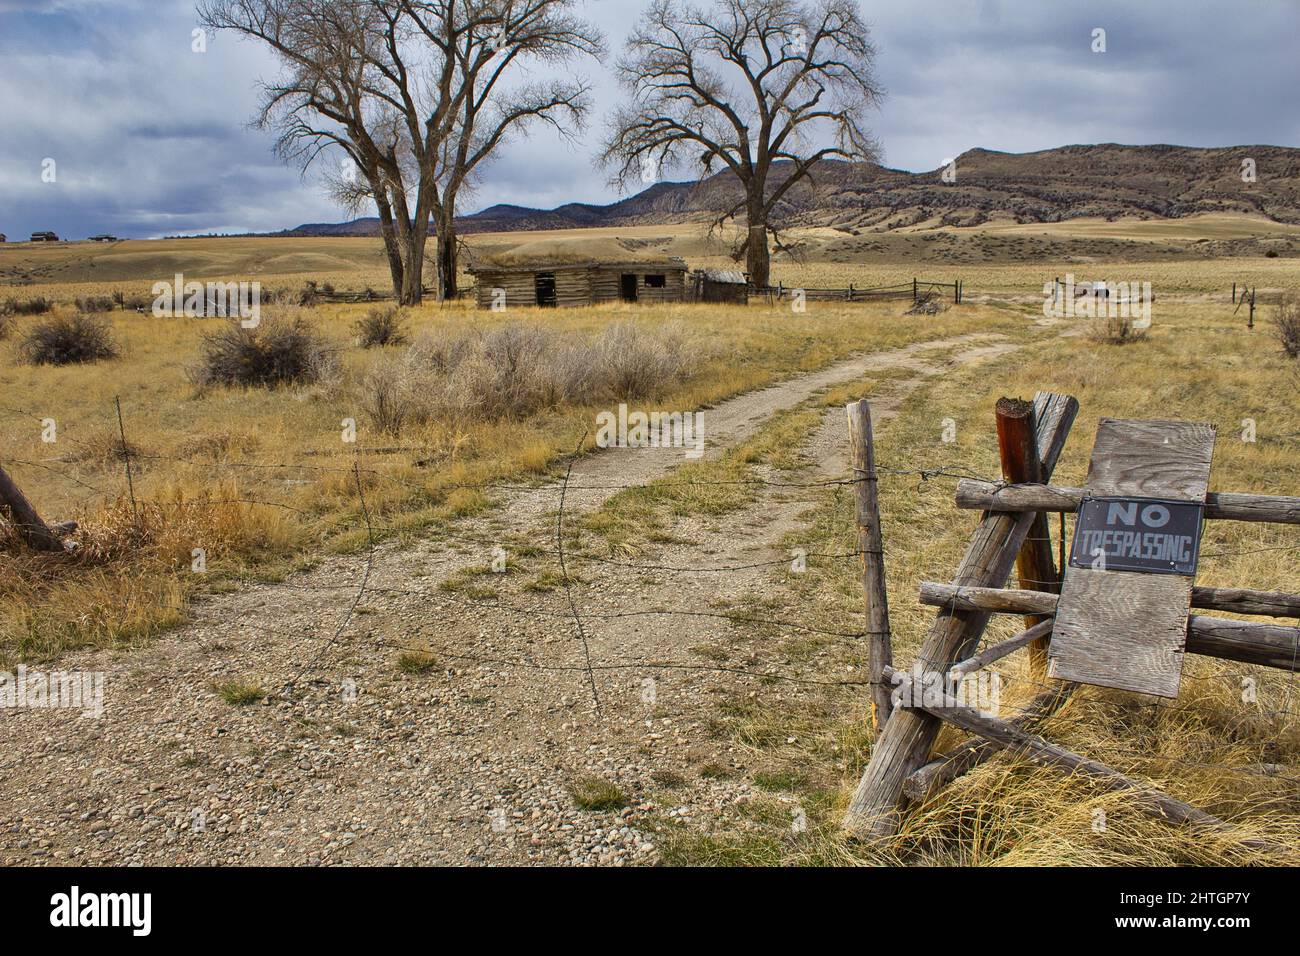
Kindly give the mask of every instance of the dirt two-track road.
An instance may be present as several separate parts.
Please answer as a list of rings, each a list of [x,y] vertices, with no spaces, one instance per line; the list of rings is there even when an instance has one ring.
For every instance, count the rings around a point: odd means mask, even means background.
[[[604,563],[575,564],[572,590],[529,591],[520,575],[502,575],[497,602],[480,602],[438,586],[457,572],[492,561],[491,540],[553,544],[560,483],[510,493],[493,511],[411,545],[384,544],[367,554],[324,558],[314,569],[277,584],[249,586],[195,604],[191,622],[140,649],[72,654],[59,669],[104,672],[104,713],[96,718],[58,710],[5,710],[0,718],[0,864],[625,864],[657,861],[653,821],[671,819],[707,832],[728,809],[753,797],[743,750],[707,730],[711,709],[724,694],[747,694],[757,673],[780,670],[779,641],[749,637],[722,617],[641,614],[661,607],[703,610],[781,589],[780,537],[798,526],[807,501],[780,484],[756,486],[751,501],[719,529],[700,519],[681,518],[672,543],[636,559],[661,570]],[[998,335],[971,335],[863,355],[720,404],[706,412],[708,456],[753,435],[770,417],[836,385],[889,371],[872,407],[881,431],[905,396],[951,366],[986,361],[1016,347]],[[681,449],[611,449],[576,460],[565,497],[566,520],[599,507],[620,487],[659,479],[684,461]],[[829,407],[804,445],[806,479],[843,477],[847,469],[843,410]],[[622,810],[577,808],[569,786],[584,775],[612,782],[629,797]],[[237,708],[223,700],[213,686],[235,678],[267,690],[262,702]],[[743,668],[665,667],[662,662],[710,663],[691,649],[724,643]],[[438,664],[423,673],[405,673],[396,663],[404,648],[430,647]],[[675,574],[664,567],[748,566],[723,573]],[[769,690],[779,696],[808,692],[793,682]],[[660,786],[671,778],[692,782],[685,790]],[[581,611],[581,634],[570,612],[570,596]]]

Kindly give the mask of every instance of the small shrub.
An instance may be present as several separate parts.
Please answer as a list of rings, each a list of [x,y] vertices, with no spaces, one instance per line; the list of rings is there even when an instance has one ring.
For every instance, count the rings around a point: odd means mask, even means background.
[[[652,336],[630,320],[607,326],[593,344],[597,380],[595,384],[602,397],[637,399],[652,396],[688,377],[690,363],[686,347],[679,331],[670,327]]]
[[[93,362],[116,357],[118,352],[110,324],[104,317],[96,315],[77,314],[69,317],[57,318],[36,324],[30,328],[20,345],[20,351],[25,361],[35,365],[64,365]]]
[[[0,314],[11,315],[43,315],[53,310],[54,304],[52,300],[42,296],[38,296],[23,300],[13,298],[7,299],[0,308]]]
[[[688,781],[681,773],[668,769],[660,769],[651,772],[651,779],[658,785],[671,789],[685,789],[688,785]]]
[[[214,684],[213,688],[226,703],[232,706],[247,706],[258,702],[266,696],[260,685],[254,685],[232,680],[218,684]]]
[[[402,653],[398,659],[398,668],[404,673],[411,675],[422,675],[434,670],[438,665],[438,659],[432,654],[426,651],[408,651]]]
[[[15,327],[15,323],[11,316],[0,313],[0,341],[7,339],[12,333]]]
[[[1120,315],[1098,316],[1093,322],[1089,330],[1089,337],[1096,343],[1121,345],[1143,340],[1146,336],[1146,331],[1135,327],[1131,317]]]
[[[1279,257],[1279,254],[1276,249],[1270,249],[1265,252],[1265,257],[1270,259]]]
[[[97,314],[113,311],[117,303],[114,297],[110,296],[88,296],[75,298],[75,307],[78,312],[90,314]]]
[[[419,390],[412,387],[412,376],[409,367],[403,362],[381,360],[371,367],[363,377],[360,384],[360,401],[363,409],[378,431],[395,436],[399,435],[408,421],[425,417],[419,404]]]
[[[191,378],[201,387],[216,385],[273,387],[284,384],[308,384],[320,381],[334,370],[338,359],[307,323],[299,317],[291,320],[266,318],[255,328],[246,328],[236,319],[202,338],[200,365],[191,370]]]
[[[629,803],[625,793],[617,784],[599,777],[591,776],[583,776],[572,782],[568,788],[577,808],[589,811],[610,811],[624,808]]]
[[[1273,322],[1277,337],[1285,354],[1292,359],[1300,357],[1300,300],[1291,295],[1285,295],[1279,302]]]
[[[371,309],[366,316],[355,323],[359,343],[362,348],[393,346],[406,344],[408,339],[404,326],[403,311],[397,307]]]

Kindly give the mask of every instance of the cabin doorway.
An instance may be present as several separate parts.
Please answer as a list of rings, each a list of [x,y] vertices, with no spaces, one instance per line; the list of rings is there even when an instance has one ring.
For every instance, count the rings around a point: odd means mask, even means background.
[[[556,285],[554,273],[535,273],[535,288],[536,302],[539,307],[556,307],[557,303],[556,294]]]
[[[621,274],[620,287],[621,299],[626,302],[633,302],[637,301],[637,278],[636,274]]]

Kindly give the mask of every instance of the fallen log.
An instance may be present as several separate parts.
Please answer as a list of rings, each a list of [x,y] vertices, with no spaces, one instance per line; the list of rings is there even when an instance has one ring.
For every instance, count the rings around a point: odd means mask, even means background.
[[[62,541],[45,523],[28,500],[6,472],[0,467],[0,505],[7,509],[17,531],[27,545],[34,550],[49,552],[61,552],[65,549]]]

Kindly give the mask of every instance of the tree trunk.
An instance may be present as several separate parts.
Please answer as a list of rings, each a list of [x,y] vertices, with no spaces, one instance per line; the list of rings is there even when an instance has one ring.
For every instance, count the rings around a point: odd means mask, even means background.
[[[746,267],[750,283],[756,287],[765,287],[769,285],[770,275],[770,259],[768,246],[766,225],[761,223],[755,225],[751,219],[746,247]]]
[[[372,185],[372,191],[375,197],[380,223],[380,230],[389,264],[394,296],[397,300],[401,300],[403,290],[405,270],[391,206],[383,190]]]
[[[450,216],[439,219],[437,231],[437,262],[438,296],[440,300],[453,300],[458,292],[458,282],[457,278],[458,258],[457,240],[454,219]]]
[[[425,249],[428,235],[428,225],[415,222],[406,234],[405,267],[402,286],[398,301],[401,306],[419,306],[423,298],[423,273]]]

